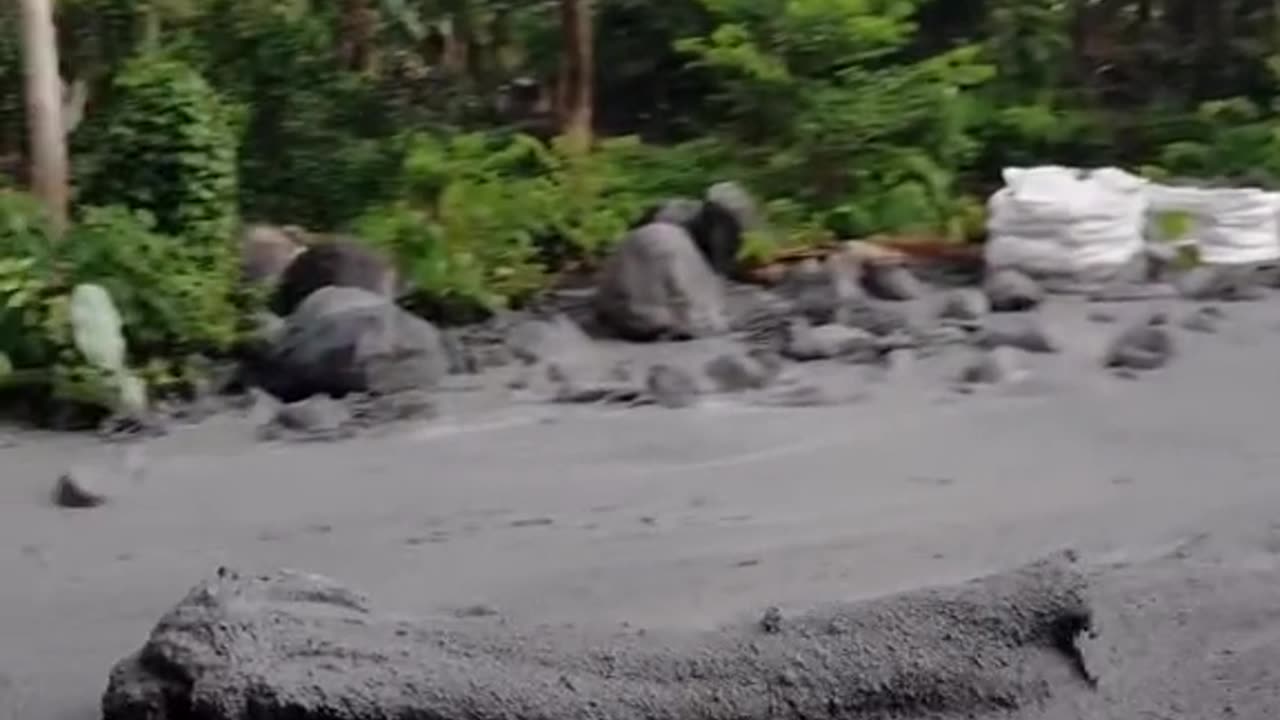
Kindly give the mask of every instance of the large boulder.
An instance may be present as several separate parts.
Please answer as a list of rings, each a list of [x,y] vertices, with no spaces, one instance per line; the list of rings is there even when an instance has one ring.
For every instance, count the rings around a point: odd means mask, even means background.
[[[272,285],[281,277],[299,255],[305,251],[305,246],[298,240],[296,231],[269,225],[255,224],[245,227],[241,239],[241,268],[244,279],[253,284]]]
[[[634,227],[638,227],[659,222],[678,225],[691,232],[703,210],[704,202],[695,199],[680,197],[666,199],[648,210]]]
[[[667,199],[656,205],[643,215],[636,227],[654,223],[667,223],[680,226],[687,231],[714,271],[721,276],[730,276],[737,267],[737,259],[746,232],[756,229],[760,226],[760,213],[754,197],[742,186],[733,182],[722,182],[711,186],[702,200],[680,197]]]
[[[267,391],[289,402],[320,393],[336,396],[364,392],[383,394],[432,388],[449,372],[449,358],[440,333],[432,324],[405,311],[386,298],[360,288],[329,286],[312,293],[285,322],[285,328],[263,364],[257,380]]]
[[[295,258],[282,275],[272,300],[272,310],[281,316],[290,314],[313,293],[323,287],[336,286],[359,288],[387,298],[393,298],[398,290],[398,275],[391,263],[383,256],[353,240],[345,239],[331,239],[314,244]]]
[[[770,720],[780,717],[850,720],[876,718],[1029,717],[1051,701],[1073,701],[1089,691],[1091,678],[1076,643],[1093,621],[1085,576],[1065,560],[1053,559],[960,586],[921,590],[870,601],[834,603],[806,613],[767,612],[762,620],[741,622],[709,631],[523,628],[509,620],[449,617],[418,620],[376,612],[368,598],[328,578],[291,571],[247,578],[225,568],[195,588],[157,623],[141,649],[114,667],[101,703],[102,720],[289,718],[293,720],[367,720],[401,718],[539,720],[668,720],[679,718]]]
[[[605,264],[596,298],[597,315],[602,324],[623,338],[644,341],[666,338],[683,339],[711,336],[727,333],[729,326],[724,284],[711,268],[686,231],[676,225],[655,223],[631,230]]]

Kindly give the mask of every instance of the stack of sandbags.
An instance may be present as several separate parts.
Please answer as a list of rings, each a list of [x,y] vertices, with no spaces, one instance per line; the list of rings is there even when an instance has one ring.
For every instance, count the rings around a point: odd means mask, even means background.
[[[1237,266],[1270,263],[1280,259],[1280,193],[1268,192],[1254,188],[1207,189],[1158,185],[1154,184],[1147,189],[1152,213],[1179,212],[1190,214],[1193,227],[1185,241],[1197,248],[1201,262],[1208,265]]]
[[[1005,186],[991,197],[988,204],[988,240],[985,250],[986,265],[993,269],[1015,269],[1036,277],[1077,277],[1124,268],[1142,255],[1144,222],[1147,210],[1146,180],[1112,167],[1088,171],[1060,166],[1043,166],[1031,168],[1006,168],[1003,174]]]

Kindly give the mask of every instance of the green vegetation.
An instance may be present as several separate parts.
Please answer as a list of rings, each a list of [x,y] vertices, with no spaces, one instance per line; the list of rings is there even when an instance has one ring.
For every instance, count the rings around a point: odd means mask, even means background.
[[[252,303],[237,289],[235,235],[240,221],[301,225],[318,232],[348,232],[390,252],[403,266],[417,300],[495,307],[522,301],[571,263],[594,263],[645,207],[667,196],[700,194],[712,181],[739,179],[765,202],[772,232],[752,236],[744,252],[755,259],[784,246],[885,233],[925,234],[957,243],[981,240],[984,202],[1004,165],[1024,163],[1120,164],[1156,177],[1219,177],[1272,186],[1280,179],[1280,10],[1262,0],[1124,0],[1100,4],[1030,0],[594,0],[595,142],[585,154],[557,141],[561,70],[571,52],[559,25],[561,1],[504,0],[60,0],[57,5],[64,79],[88,90],[87,111],[71,136],[76,210],[69,235],[54,243],[39,208],[17,191],[0,192],[0,370],[78,366],[67,307],[73,287],[92,282],[107,290],[121,313],[132,365],[153,385],[182,384],[192,356],[232,348]],[[25,183],[21,56],[14,2],[0,5],[0,188]]]

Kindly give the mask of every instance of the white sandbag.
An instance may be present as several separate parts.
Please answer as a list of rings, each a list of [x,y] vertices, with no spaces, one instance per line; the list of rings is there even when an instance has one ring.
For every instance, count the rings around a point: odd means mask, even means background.
[[[1159,212],[1175,211],[1187,213],[1193,217],[1191,237],[1203,263],[1218,265],[1233,265],[1272,262],[1280,259],[1280,193],[1267,192],[1254,188],[1230,189],[1202,189],[1181,187],[1153,186],[1149,192],[1152,208]]]
[[[1034,168],[1008,168],[1002,173],[1007,185],[992,196],[988,204],[988,241],[985,252],[987,264],[993,267],[1014,267],[1032,274],[1071,275],[1102,267],[1120,267],[1142,253],[1144,220],[1147,208],[1146,181],[1117,168],[1105,168],[1088,172],[1060,166],[1043,166]]]

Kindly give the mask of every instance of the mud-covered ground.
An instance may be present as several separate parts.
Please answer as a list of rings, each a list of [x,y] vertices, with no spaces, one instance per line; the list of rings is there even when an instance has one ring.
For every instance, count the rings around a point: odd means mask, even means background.
[[[830,408],[766,409],[719,397],[692,409],[564,407],[510,400],[503,376],[453,379],[440,418],[388,434],[332,443],[266,444],[256,441],[253,420],[228,414],[145,445],[145,473],[95,510],[57,510],[48,497],[58,473],[72,462],[102,463],[119,450],[83,437],[12,432],[0,458],[0,720],[92,720],[113,663],[138,648],[161,615],[221,564],[249,571],[295,568],[327,575],[368,593],[386,611],[415,615],[500,615],[514,623],[706,629],[778,606],[785,612],[975,577],[1070,547],[1092,563],[1129,563],[1100,589],[1100,621],[1116,615],[1106,598],[1149,601],[1152,619],[1138,637],[1124,636],[1132,611],[1105,627],[1093,660],[1112,699],[1162,687],[1161,715],[1129,714],[1122,704],[1057,717],[1275,718],[1265,667],[1280,667],[1280,584],[1280,444],[1275,442],[1280,415],[1280,296],[1263,302],[1221,305],[1226,317],[1216,334],[1178,330],[1179,356],[1165,369],[1126,380],[1101,370],[1098,359],[1126,318],[1167,306],[1173,324],[1200,305],[1179,301],[1100,306],[1058,298],[1043,313],[1064,352],[1026,358],[1031,373],[1020,384],[956,394],[951,380],[969,356],[959,348],[891,370],[840,365],[803,370],[859,386],[863,400]],[[1214,703],[1213,687],[1232,688],[1230,709]],[[1129,696],[1136,713],[1156,708]],[[688,345],[644,351],[683,354]]]

